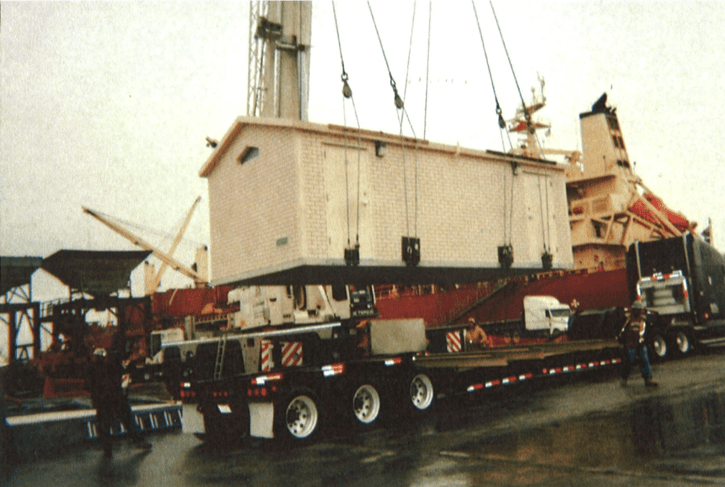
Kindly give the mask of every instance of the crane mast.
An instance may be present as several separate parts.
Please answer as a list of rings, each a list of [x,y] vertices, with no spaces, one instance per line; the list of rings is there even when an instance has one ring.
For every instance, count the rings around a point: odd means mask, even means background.
[[[257,27],[261,18],[266,18],[268,2],[264,1],[252,1],[249,5],[248,71],[247,94],[247,116],[259,116],[264,94],[262,83],[264,66],[263,59],[267,43],[265,39],[257,36]]]
[[[311,2],[307,1],[282,2],[278,1],[269,2],[250,2],[250,9],[248,72],[247,115],[302,120],[307,120],[308,114],[311,21]]]

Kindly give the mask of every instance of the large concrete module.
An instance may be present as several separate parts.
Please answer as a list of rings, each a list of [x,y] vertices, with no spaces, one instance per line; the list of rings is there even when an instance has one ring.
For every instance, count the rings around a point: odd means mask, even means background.
[[[388,134],[292,120],[242,117],[237,119],[199,173],[208,180],[211,230],[212,284],[396,283],[465,282],[541,271],[544,250],[552,254],[552,269],[572,268],[573,263],[563,167],[550,162],[421,141]],[[402,237],[414,237],[420,240],[420,262],[413,267],[403,260]],[[509,270],[501,267],[498,247],[511,243],[515,257]],[[359,265],[347,265],[344,249],[353,247],[359,234]]]

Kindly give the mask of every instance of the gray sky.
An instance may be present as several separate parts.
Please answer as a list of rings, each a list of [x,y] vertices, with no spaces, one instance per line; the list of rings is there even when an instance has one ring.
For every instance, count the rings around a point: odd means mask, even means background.
[[[176,256],[190,264],[197,246],[209,240],[206,182],[197,175],[210,153],[204,137],[221,138],[237,116],[246,114],[248,4],[240,2],[93,2],[2,2],[0,86],[0,176],[3,188],[0,198],[0,254],[47,256],[60,249],[131,250],[132,245],[81,211],[83,205],[144,227],[174,234],[197,195],[203,198]],[[604,91],[617,108],[629,154],[645,183],[669,205],[704,227],[712,217],[717,247],[725,245],[721,159],[725,149],[718,114],[724,105],[725,2],[499,2],[494,4],[523,96],[528,101],[539,74],[546,79],[547,108],[540,114],[554,126],[545,144],[553,148],[580,148],[578,114],[587,111]],[[484,149],[502,150],[489,78],[471,2],[434,1],[426,139]],[[389,80],[366,2],[336,3],[345,63],[363,128],[398,133]],[[342,123],[340,60],[330,2],[313,2],[311,121]],[[372,7],[399,91],[404,92],[413,2],[372,2]],[[520,103],[488,2],[477,1],[477,8],[504,117],[511,118]],[[418,2],[406,104],[417,135],[423,137],[423,124],[428,2]],[[154,244],[167,249],[172,238],[133,229]],[[190,282],[168,273],[163,287],[186,285]]]

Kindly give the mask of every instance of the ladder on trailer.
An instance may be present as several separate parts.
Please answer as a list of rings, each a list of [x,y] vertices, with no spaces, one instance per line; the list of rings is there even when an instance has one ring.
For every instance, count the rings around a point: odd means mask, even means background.
[[[215,364],[214,375],[214,379],[217,380],[221,378],[227,339],[227,335],[224,335],[220,340],[218,345]]]

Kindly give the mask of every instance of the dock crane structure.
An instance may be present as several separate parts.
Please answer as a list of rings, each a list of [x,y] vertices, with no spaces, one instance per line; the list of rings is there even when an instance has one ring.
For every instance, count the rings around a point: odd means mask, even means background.
[[[194,265],[188,266],[176,260],[173,256],[190,222],[192,216],[201,199],[198,197],[187,214],[167,253],[147,242],[134,233],[115,222],[108,217],[86,207],[82,207],[83,212],[98,220],[135,245],[145,250],[151,251],[162,263],[160,268],[147,283],[146,291],[147,295],[156,291],[167,268],[170,267],[185,276],[193,280],[195,287],[208,287],[208,246],[201,246],[197,251]]]

